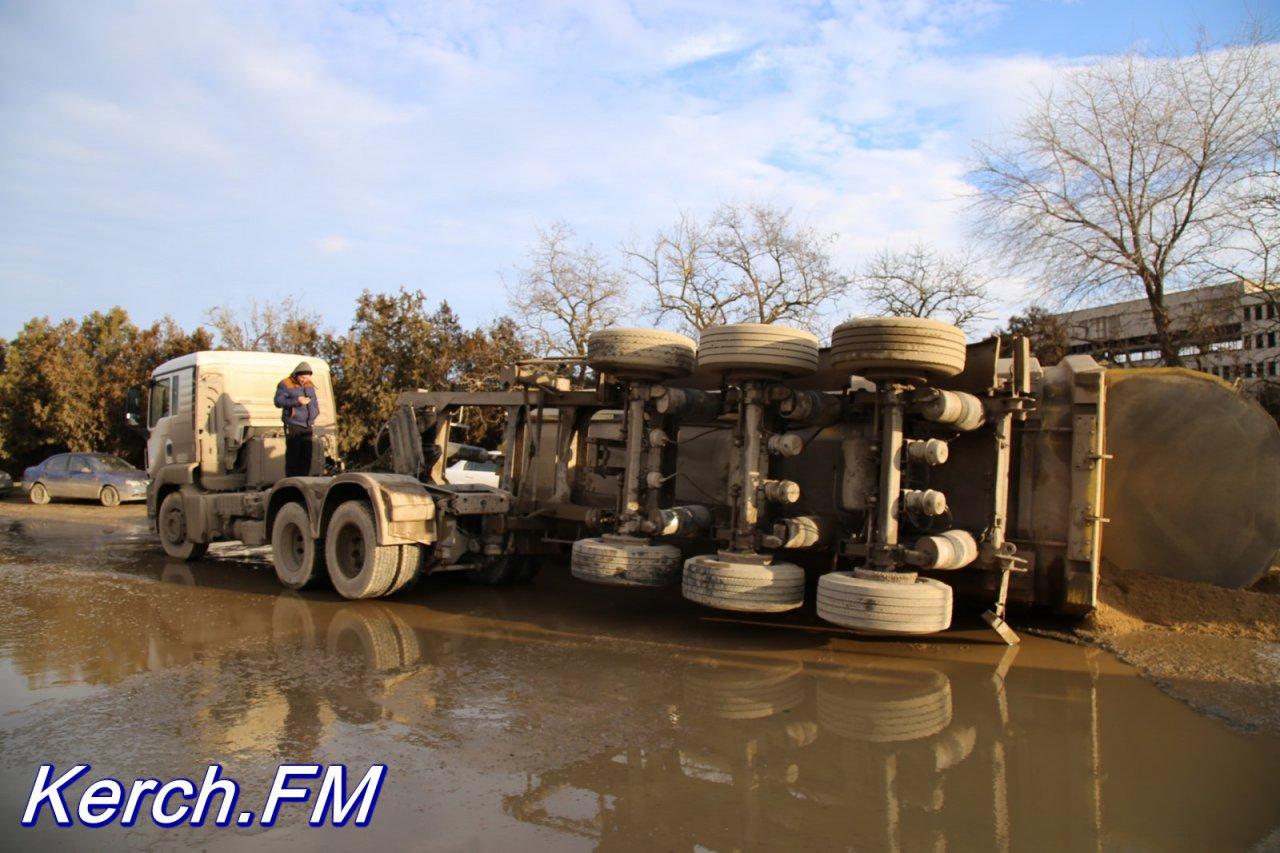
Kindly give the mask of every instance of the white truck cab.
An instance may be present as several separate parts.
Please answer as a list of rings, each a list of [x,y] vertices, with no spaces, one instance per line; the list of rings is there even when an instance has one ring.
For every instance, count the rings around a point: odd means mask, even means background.
[[[336,458],[336,409],[328,365],[321,359],[306,355],[235,351],[200,351],[171,359],[153,370],[144,418],[149,431],[145,467],[154,481],[173,465],[197,472],[203,490],[224,491],[271,484],[284,477],[284,434],[281,410],[273,404],[277,384],[291,374],[301,360],[312,366],[319,413],[315,426],[316,439],[312,473],[323,472],[325,456]]]

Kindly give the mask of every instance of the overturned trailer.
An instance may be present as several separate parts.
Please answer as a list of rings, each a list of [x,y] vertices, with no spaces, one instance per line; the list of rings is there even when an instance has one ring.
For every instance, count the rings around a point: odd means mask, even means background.
[[[167,552],[191,560],[220,538],[270,545],[277,574],[283,584],[297,589],[327,579],[348,599],[395,594],[430,572],[460,570],[480,584],[515,583],[531,579],[545,556],[568,553],[575,578],[623,588],[680,584],[685,598],[711,608],[765,613],[795,610],[812,601],[825,621],[868,633],[928,634],[950,626],[955,596],[978,602],[988,622],[1009,641],[1016,639],[1004,621],[1007,604],[1035,604],[1078,616],[1096,607],[1099,572],[1114,565],[1233,586],[1252,584],[1277,558],[1280,536],[1280,430],[1257,405],[1213,377],[1188,371],[1108,371],[1085,355],[1041,366],[1024,338],[968,344],[955,326],[918,318],[859,318],[837,326],[826,349],[808,332],[772,325],[738,324],[706,328],[697,340],[662,330],[614,328],[592,334],[585,359],[536,359],[510,366],[502,391],[404,391],[387,428],[391,470],[282,478],[283,437],[269,401],[275,378],[296,356],[249,353],[196,353],[158,367],[150,387],[149,508]],[[505,412],[499,485],[448,483],[452,428],[469,406]],[[315,360],[321,399],[332,401],[324,366]],[[584,360],[593,380],[576,382]]]
[[[1173,514],[1198,514],[1202,538],[1246,544],[1228,568],[1210,548],[1180,554],[1160,525],[1126,522],[1122,546],[1131,553],[1149,546],[1168,558],[1189,560],[1183,572],[1201,580],[1257,578],[1275,556],[1280,534],[1274,467],[1280,458],[1280,434],[1258,408],[1208,377],[1182,376],[1193,388],[1211,384],[1218,410],[1187,410],[1187,389],[1154,387],[1125,409],[1121,444],[1141,446],[1145,415],[1192,418],[1238,448],[1231,432],[1247,432],[1255,460],[1225,470],[1212,449],[1165,445],[1195,457],[1129,466],[1108,452],[1107,370],[1086,356],[1069,356],[1056,366],[1036,363],[1024,338],[967,345],[961,331],[947,324],[916,318],[861,318],[837,326],[826,350],[810,333],[769,324],[710,327],[698,340],[651,329],[609,329],[592,335],[585,360],[597,376],[593,388],[573,388],[553,360],[525,363],[511,372],[509,391],[483,393],[417,392],[404,394],[392,433],[397,472],[442,482],[449,425],[466,405],[506,408],[502,488],[511,495],[511,511],[474,531],[477,557],[490,559],[494,581],[527,577],[529,556],[571,546],[573,576],[596,583],[641,587],[681,582],[684,597],[709,607],[748,612],[792,611],[812,596],[821,619],[859,631],[906,634],[939,632],[951,624],[953,593],[989,603],[986,620],[1012,640],[1003,620],[1007,603],[1040,604],[1066,614],[1084,614],[1095,607],[1106,523],[1126,509],[1103,506],[1107,467],[1117,464],[1129,482],[1186,492],[1166,475],[1231,477],[1271,469],[1216,505],[1184,498]],[[1208,519],[1250,506],[1250,525]],[[1162,517],[1160,507],[1143,506],[1141,515]]]

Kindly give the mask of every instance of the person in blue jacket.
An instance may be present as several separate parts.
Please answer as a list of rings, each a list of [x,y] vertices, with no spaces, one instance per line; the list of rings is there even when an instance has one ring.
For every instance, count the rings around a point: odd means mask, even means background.
[[[311,474],[313,453],[313,427],[319,413],[319,408],[312,379],[312,367],[305,361],[298,364],[293,373],[278,384],[274,400],[275,405],[281,408],[286,440],[285,476],[305,476]]]

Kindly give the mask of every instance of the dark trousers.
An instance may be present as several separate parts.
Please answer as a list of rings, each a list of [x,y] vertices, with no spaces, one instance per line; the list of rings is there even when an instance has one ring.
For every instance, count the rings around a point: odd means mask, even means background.
[[[310,428],[291,425],[286,425],[285,476],[306,476],[311,474],[313,447],[313,436]]]

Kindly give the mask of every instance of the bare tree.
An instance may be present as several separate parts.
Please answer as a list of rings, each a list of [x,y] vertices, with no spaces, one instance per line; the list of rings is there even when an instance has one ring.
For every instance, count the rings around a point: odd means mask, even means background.
[[[830,247],[836,237],[793,222],[791,212],[760,203],[721,206],[705,224],[683,214],[672,230],[658,233],[651,243],[624,245],[631,274],[649,287],[656,300],[649,313],[656,321],[673,320],[687,331],[697,332],[709,326],[733,322],[786,323],[816,330],[822,323],[821,310],[846,289],[850,280],[831,262]]]
[[[626,281],[621,274],[610,268],[607,262],[589,246],[574,247],[574,231],[565,222],[557,222],[546,228],[537,229],[537,243],[528,256],[526,266],[520,270],[518,282],[508,289],[508,302],[514,315],[527,321],[533,333],[532,348],[541,354],[564,356],[585,356],[588,337],[592,332],[617,324],[628,312]]]
[[[1146,297],[1164,363],[1180,365],[1180,343],[1165,302],[1167,292],[1199,283],[1213,257],[1222,253],[1233,202],[1266,153],[1266,127],[1278,101],[1274,53],[1258,40],[1248,44],[1215,51],[1202,44],[1193,57],[1165,59],[1130,54],[1073,72],[1060,87],[1046,93],[1017,129],[1009,146],[980,145],[974,179],[981,230],[1013,261],[1041,271],[1046,288],[1066,300],[1137,291]]]
[[[208,309],[205,314],[206,322],[217,334],[218,344],[222,349],[251,351],[317,353],[326,339],[319,313],[307,309],[295,297],[289,296],[276,303],[251,300],[240,306],[225,305]]]
[[[711,235],[707,227],[688,214],[682,214],[672,229],[657,234],[651,243],[642,246],[635,242],[623,246],[622,250],[628,259],[628,273],[648,287],[656,301],[645,313],[657,322],[672,320],[684,331],[696,334],[707,327],[729,323],[732,310],[743,300],[744,294],[713,260],[710,251]]]
[[[905,250],[881,249],[865,265],[859,277],[862,290],[869,307],[875,311],[893,316],[943,319],[965,329],[977,320],[991,320],[992,301],[990,287],[993,279],[971,253],[947,254],[923,243],[917,243]]]

